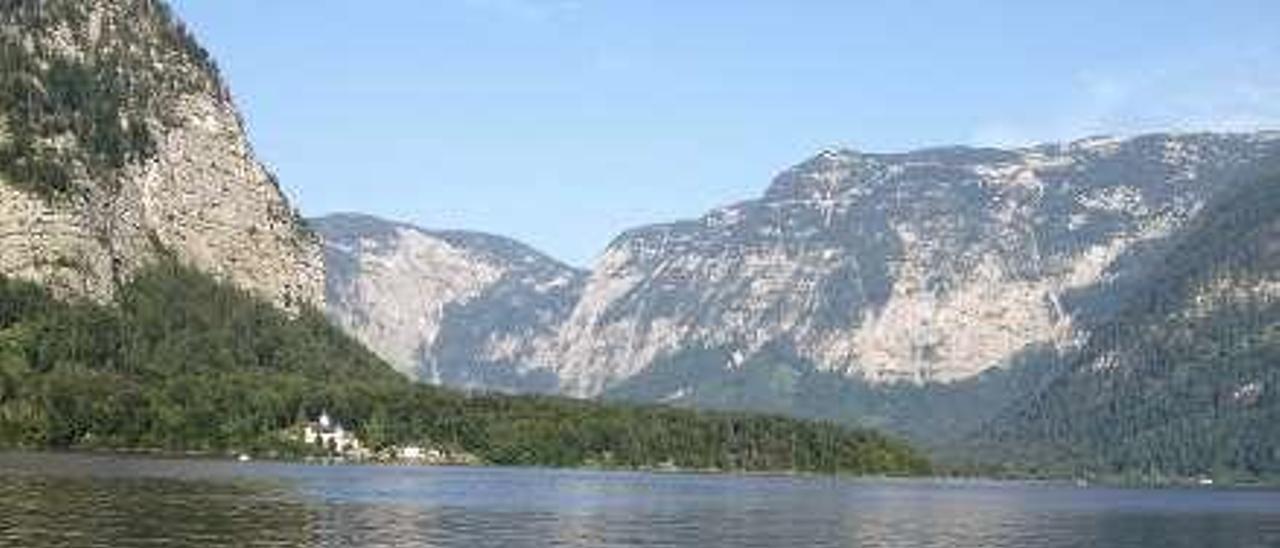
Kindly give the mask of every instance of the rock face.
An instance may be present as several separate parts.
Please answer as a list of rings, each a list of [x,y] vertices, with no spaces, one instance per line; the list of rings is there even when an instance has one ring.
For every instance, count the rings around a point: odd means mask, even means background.
[[[864,154],[848,151],[828,151],[780,175],[762,198],[726,207],[697,220],[642,228],[623,235],[603,254],[558,342],[555,362],[566,393],[592,397],[689,348],[728,349],[727,369],[736,368],[769,345],[783,343],[815,367],[872,383],[958,381],[1004,365],[1030,347],[1070,348],[1079,341],[1081,317],[1103,306],[1107,297],[1087,292],[1141,263],[1144,244],[1159,240],[1194,216],[1206,199],[1280,151],[1280,139],[1265,135],[1151,135],[1130,140],[1096,139],[1016,150],[949,148],[898,154]]]
[[[0,76],[0,243],[0,274],[45,283],[64,296],[83,296],[102,301],[110,299],[117,284],[160,256],[169,256],[248,289],[284,307],[323,306],[323,275],[319,241],[305,229],[271,175],[255,159],[236,111],[209,58],[158,0],[20,0],[0,5],[0,50],[7,72]]]
[[[568,317],[586,275],[518,243],[498,237],[468,232],[435,232],[361,215],[335,215],[311,221],[324,239],[329,311],[332,318],[402,372],[419,379],[455,387],[528,392],[554,392],[559,382],[542,358],[550,355],[560,325]]]
[[[644,400],[759,408],[827,417],[827,411],[797,407],[850,398],[812,395],[846,381],[856,388],[971,384],[986,372],[1028,362],[1031,356],[1064,356],[1078,348],[1093,326],[1114,310],[1113,300],[1170,235],[1196,216],[1206,201],[1280,157],[1280,135],[1150,135],[1127,140],[1099,138],[1012,150],[948,148],[897,154],[866,154],[843,150],[825,152],[781,174],[761,198],[718,209],[699,219],[640,228],[617,237],[586,278],[535,253],[543,275],[510,275],[515,260],[481,260],[471,242],[401,226],[367,221],[382,233],[328,223],[331,313],[392,361],[428,380],[491,387],[479,370],[539,371],[537,384],[502,379],[499,388],[545,390],[553,380],[561,393],[585,398],[624,392]],[[982,405],[997,405],[1002,390],[989,385],[979,393]],[[794,402],[780,406],[768,401],[782,392]],[[504,299],[482,296],[499,285]],[[1036,384],[1034,376],[1001,382]]]

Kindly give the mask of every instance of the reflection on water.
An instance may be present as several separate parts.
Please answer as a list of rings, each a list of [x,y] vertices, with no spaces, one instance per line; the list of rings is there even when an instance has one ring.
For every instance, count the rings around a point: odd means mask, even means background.
[[[727,546],[1005,547],[1048,548],[1087,546],[1256,547],[1280,545],[1280,493],[1195,490],[1129,491],[1055,486],[853,481],[824,478],[730,477],[532,470],[333,467],[20,454],[0,456],[0,546],[24,547],[241,546],[609,547],[634,546],[706,547]]]

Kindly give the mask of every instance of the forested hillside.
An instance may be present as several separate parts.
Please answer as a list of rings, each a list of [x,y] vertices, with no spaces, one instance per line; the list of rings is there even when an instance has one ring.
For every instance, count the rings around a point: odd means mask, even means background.
[[[986,435],[999,449],[985,451],[1014,467],[1036,462],[1049,471],[1154,479],[1208,475],[1223,478],[1280,478],[1280,178],[1270,177],[1240,187],[1208,206],[1189,228],[1166,244],[1161,260],[1151,263],[1125,297],[1120,313],[1096,330],[1072,370],[992,424]]]
[[[151,448],[178,451],[240,451],[304,454],[309,448],[290,440],[284,431],[325,411],[349,424],[374,448],[396,444],[423,444],[474,454],[485,463],[566,466],[593,465],[630,467],[669,465],[688,468],[731,470],[787,470],[841,473],[918,473],[928,469],[926,461],[904,446],[872,432],[757,415],[703,413],[654,407],[610,406],[552,398],[465,395],[409,382],[330,324],[318,312],[306,311],[294,318],[246,292],[223,285],[198,272],[166,263],[148,270],[119,290],[116,306],[59,302],[36,286],[14,281],[0,281],[0,445],[34,448]]]

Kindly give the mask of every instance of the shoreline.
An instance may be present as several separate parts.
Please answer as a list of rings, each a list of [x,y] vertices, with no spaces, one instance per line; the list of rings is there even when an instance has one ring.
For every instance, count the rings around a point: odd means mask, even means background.
[[[1175,490],[1180,491],[1250,491],[1269,492],[1280,491],[1280,481],[1221,482],[1205,485],[1192,478],[1181,478],[1176,481],[1121,481],[1097,480],[1082,482],[1075,478],[1053,477],[1029,477],[966,475],[906,475],[829,473],[788,470],[735,470],[658,467],[630,467],[590,465],[568,466],[512,465],[484,463],[433,463],[312,457],[251,456],[249,461],[239,460],[241,453],[218,451],[178,451],[149,448],[74,448],[66,449],[0,448],[0,455],[38,455],[43,454],[164,461],[209,462],[252,465],[261,463],[320,467],[359,466],[375,468],[467,469],[570,471],[608,473],[630,473],[651,475],[762,478],[901,482],[926,482],[957,485],[973,484],[998,485],[1036,485],[1093,489],[1111,489],[1145,491]]]

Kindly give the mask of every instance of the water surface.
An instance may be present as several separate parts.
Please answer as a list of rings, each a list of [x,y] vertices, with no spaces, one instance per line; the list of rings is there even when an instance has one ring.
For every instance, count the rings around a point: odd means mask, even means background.
[[[405,468],[147,459],[48,454],[0,454],[0,545],[27,548],[92,546],[401,547],[716,547],[720,546],[967,547],[1049,548],[1106,546],[1178,548],[1280,546],[1280,493],[1256,491],[1083,489],[1059,485],[924,481],[881,481],[822,478],[718,476],[517,469]]]

